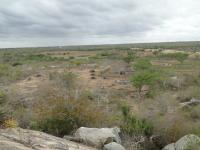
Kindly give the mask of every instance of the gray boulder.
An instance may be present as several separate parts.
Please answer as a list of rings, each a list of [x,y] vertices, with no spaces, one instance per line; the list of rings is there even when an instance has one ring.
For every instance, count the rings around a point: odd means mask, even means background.
[[[190,134],[191,135],[187,135],[178,140],[175,144],[175,146],[176,150],[188,150],[190,147],[192,150],[192,146],[193,147],[197,148],[198,146],[198,150],[200,150],[200,138],[198,136]]]
[[[119,136],[120,129],[116,127],[114,128],[92,128],[80,127],[75,133],[75,138],[81,139],[79,140],[84,142],[83,143],[99,148],[101,148],[106,144],[113,142],[115,142],[119,144],[121,144],[121,140]]]
[[[180,103],[180,108],[185,108],[193,106],[200,105],[200,100],[198,99],[192,98],[191,100],[186,102]]]
[[[185,83],[185,78],[181,77],[174,76],[169,79],[170,80],[165,81],[164,85],[165,83],[165,86],[172,88],[170,89],[178,89],[182,87]]]
[[[95,150],[95,148],[93,148],[80,144],[74,142],[68,141],[64,139],[56,137],[37,131],[28,130],[19,128],[11,128],[9,129],[1,129],[0,132],[0,150]]]
[[[103,150],[125,150],[125,148],[121,145],[115,142],[110,143],[105,145],[104,146]]]
[[[172,143],[168,145],[163,148],[162,150],[175,150],[175,145],[176,144]]]
[[[187,135],[183,137],[180,139],[175,143],[170,144],[163,148],[163,150],[200,150],[200,137],[196,136],[197,135],[189,134],[191,135]]]

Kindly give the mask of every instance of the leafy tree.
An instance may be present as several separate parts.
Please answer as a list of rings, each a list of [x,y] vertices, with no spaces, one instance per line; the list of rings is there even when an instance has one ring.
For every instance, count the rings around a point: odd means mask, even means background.
[[[158,79],[158,74],[150,71],[141,71],[143,72],[139,72],[134,75],[131,77],[131,81],[134,87],[135,86],[138,90],[139,95],[141,95],[141,90],[143,85],[147,85],[152,86],[159,78]]]
[[[124,61],[128,63],[133,62],[134,61],[136,57],[136,53],[131,51],[128,51],[127,54],[127,56],[123,58]]]
[[[148,70],[152,68],[152,65],[149,59],[147,58],[144,58],[137,60],[135,64],[134,63],[134,67],[137,71],[142,70]]]
[[[176,58],[179,62],[183,63],[183,61],[187,59],[188,55],[189,54],[183,53],[176,53],[175,58],[176,56]]]
[[[134,73],[133,75],[130,80],[131,80],[132,84],[137,88],[139,96],[141,97],[141,91],[143,86],[146,85],[147,85],[151,87],[159,80],[161,79],[161,75],[159,71],[158,73],[158,70],[155,70],[155,69],[151,63],[149,58],[140,58],[142,59],[138,59],[134,64],[134,68],[136,71],[135,75]]]

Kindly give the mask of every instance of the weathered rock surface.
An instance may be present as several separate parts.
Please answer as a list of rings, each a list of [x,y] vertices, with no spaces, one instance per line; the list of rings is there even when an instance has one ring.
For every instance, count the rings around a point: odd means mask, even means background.
[[[115,142],[119,144],[121,144],[121,140],[119,136],[120,129],[116,127],[117,128],[91,128],[81,127],[76,131],[75,136],[76,138],[81,139],[79,140],[84,142],[82,143],[100,148],[101,148],[106,144],[113,142]]]
[[[149,138],[150,142],[150,144],[151,142],[153,146],[154,145],[157,149],[161,149],[164,145],[165,147],[165,140],[162,136],[158,135],[153,135]]]
[[[197,135],[189,134],[191,135],[187,135],[183,137],[180,139],[175,143],[170,144],[163,148],[163,150],[190,150],[188,149],[195,150],[200,150],[200,137],[196,136]]]
[[[90,147],[80,144],[66,140],[61,138],[55,137],[51,135],[37,131],[28,130],[19,128],[15,128],[11,129],[12,128],[8,129],[1,129],[0,132],[0,150],[95,150],[95,148]]]
[[[194,146],[199,148],[200,150],[200,137],[199,137],[195,135],[194,135],[190,134],[192,135],[187,135],[178,140],[175,144],[175,148],[178,150],[185,150],[191,147],[195,147]]]
[[[175,150],[175,145],[176,144],[172,143],[168,145],[163,148],[163,150]]]
[[[172,88],[173,89],[177,89],[181,88],[184,84],[185,83],[185,79],[182,77],[183,78],[180,77],[174,76],[172,77],[168,80],[165,82],[165,85]]]
[[[125,150],[125,148],[121,145],[115,142],[111,142],[111,143],[104,145],[104,146],[103,150]]]
[[[198,99],[192,98],[191,100],[186,102],[180,103],[180,107],[183,108],[189,107],[197,105],[200,105],[200,100]]]

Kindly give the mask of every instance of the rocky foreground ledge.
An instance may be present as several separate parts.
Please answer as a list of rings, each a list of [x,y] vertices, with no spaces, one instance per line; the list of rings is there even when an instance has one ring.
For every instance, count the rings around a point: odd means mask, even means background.
[[[73,137],[67,136],[63,138],[59,138],[42,132],[24,129],[19,128],[15,128],[1,129],[0,132],[0,150],[95,150],[99,149],[110,150],[125,150],[124,146],[119,145],[121,144],[121,140],[119,136],[120,129],[118,128],[88,128],[82,127],[78,129]],[[90,146],[85,146],[88,145]]]
[[[97,150],[94,148],[83,145],[79,143],[72,142],[65,139],[64,139],[49,135],[48,134],[37,131],[28,130],[19,128],[12,128],[8,129],[1,129],[0,132],[0,150]]]
[[[75,132],[74,136],[66,136],[63,138],[59,138],[42,132],[24,129],[18,128],[0,129],[0,150],[95,150],[99,149],[108,150],[126,150],[121,144],[121,140],[119,135],[120,129],[118,128],[89,128],[81,127]],[[190,134],[192,135],[186,135],[178,140],[176,143],[172,143],[164,147],[162,150],[200,150],[200,137]],[[137,150],[136,148],[132,150]]]

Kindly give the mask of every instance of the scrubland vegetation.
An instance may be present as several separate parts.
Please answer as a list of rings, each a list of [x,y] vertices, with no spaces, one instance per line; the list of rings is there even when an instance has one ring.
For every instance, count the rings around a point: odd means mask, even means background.
[[[127,142],[136,137],[144,136],[159,135],[162,140],[162,146],[175,141],[184,135],[191,133],[196,134],[200,136],[200,105],[194,105],[185,107],[181,107],[184,102],[188,102],[192,99],[200,99],[200,56],[198,44],[179,44],[170,43],[166,44],[135,45],[132,49],[130,45],[121,45],[97,47],[71,47],[60,49],[56,48],[34,49],[18,49],[0,50],[0,122],[1,128],[16,127],[18,126],[43,131],[61,137],[68,134],[72,134],[77,128],[82,126],[93,127],[108,127],[117,126],[121,127],[123,136],[125,138],[127,150],[132,147]]]

